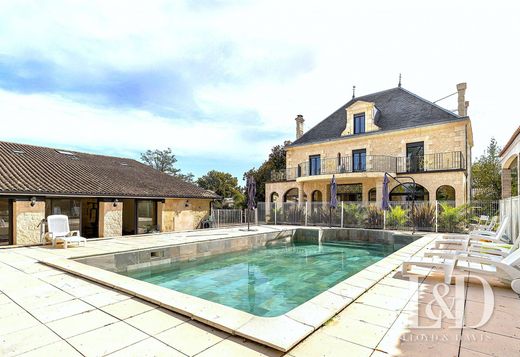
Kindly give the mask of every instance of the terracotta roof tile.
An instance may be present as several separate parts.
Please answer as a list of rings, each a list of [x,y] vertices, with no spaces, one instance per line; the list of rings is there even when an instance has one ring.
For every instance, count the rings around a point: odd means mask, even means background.
[[[72,151],[14,143],[0,142],[0,193],[46,195],[75,195],[104,197],[197,198],[218,198],[216,194],[172,176],[158,171],[142,163],[131,159],[89,154]],[[59,152],[68,152],[72,155]]]

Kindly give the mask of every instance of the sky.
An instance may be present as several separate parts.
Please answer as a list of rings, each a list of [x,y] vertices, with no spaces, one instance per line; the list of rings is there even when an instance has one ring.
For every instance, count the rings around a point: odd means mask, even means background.
[[[475,144],[474,157],[482,154],[492,136],[503,146],[520,123],[517,107],[520,80],[518,40],[520,36],[520,3],[516,1],[485,1],[439,0],[434,2],[414,1],[271,1],[225,0],[159,1],[29,1],[0,0],[0,140],[10,141],[139,159],[141,151],[171,147],[178,159],[177,167],[198,177],[212,169],[229,172],[241,179],[243,172],[262,163],[273,146],[295,138],[295,116],[302,113],[306,131],[351,99],[354,84],[357,96],[395,87],[401,72],[403,87],[433,102],[455,92],[457,83],[468,82],[467,94]],[[456,109],[456,95],[438,103],[451,111]]]

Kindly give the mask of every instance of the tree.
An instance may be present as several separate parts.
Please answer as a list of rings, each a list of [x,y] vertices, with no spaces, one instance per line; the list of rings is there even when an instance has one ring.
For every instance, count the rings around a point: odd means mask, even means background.
[[[271,180],[271,171],[286,169],[286,153],[284,145],[277,145],[272,148],[268,158],[258,169],[253,168],[248,171],[244,173],[244,180],[246,180],[249,175],[252,175],[255,179],[257,187],[256,194],[256,201],[261,202],[265,201],[265,184]]]
[[[206,174],[197,179],[196,183],[203,188],[214,192],[223,198],[233,198],[235,207],[241,207],[244,205],[245,197],[243,193],[243,189],[238,185],[238,179],[229,173],[212,170]]]
[[[499,200],[501,197],[501,182],[499,154],[501,150],[494,138],[491,138],[491,140],[483,155],[480,156],[472,166],[472,186],[474,190],[474,195],[473,199],[478,200]]]
[[[148,165],[157,170],[179,178],[187,182],[193,183],[194,179],[194,175],[191,173],[183,174],[180,169],[174,167],[174,165],[177,161],[176,157],[172,152],[171,148],[168,148],[164,150],[148,150],[141,154],[141,161]]]

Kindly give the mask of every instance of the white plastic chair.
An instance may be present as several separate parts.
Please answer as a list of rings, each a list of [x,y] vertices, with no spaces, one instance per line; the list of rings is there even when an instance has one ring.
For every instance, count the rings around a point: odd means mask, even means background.
[[[58,241],[62,241],[66,250],[68,244],[73,243],[77,243],[79,247],[82,242],[85,247],[86,243],[86,239],[83,237],[81,237],[79,231],[70,231],[68,217],[65,215],[51,215],[47,217],[48,232],[48,236],[51,240],[53,248]]]

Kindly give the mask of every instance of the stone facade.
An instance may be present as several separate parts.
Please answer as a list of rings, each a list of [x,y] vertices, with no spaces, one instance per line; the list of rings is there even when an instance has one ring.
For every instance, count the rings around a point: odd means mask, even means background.
[[[286,160],[286,168],[296,168],[300,164],[308,162],[310,155],[320,155],[322,159],[327,158],[352,157],[352,150],[366,149],[367,165],[370,156],[377,156],[406,157],[407,143],[424,142],[424,166],[449,164],[453,157],[448,154],[431,158],[427,154],[434,154],[456,152],[461,152],[466,165],[466,170],[442,170],[409,174],[402,174],[414,178],[416,182],[428,190],[430,200],[436,200],[436,192],[439,187],[445,185],[452,186],[455,190],[455,198],[457,205],[464,204],[468,201],[470,186],[470,174],[472,138],[471,124],[469,119],[451,122],[399,130],[377,132],[373,127],[372,116],[374,112],[372,103],[357,102],[347,109],[347,114],[351,120],[347,120],[346,132],[351,129],[353,115],[362,109],[366,111],[367,134],[347,135],[341,138],[324,142],[320,142],[297,146],[287,147]],[[305,195],[309,201],[314,190],[320,190],[322,194],[322,199],[325,203],[330,200],[330,182],[333,174],[324,174],[320,175],[298,177],[295,181],[272,182],[266,184],[266,203],[271,202],[271,195],[276,192],[279,198],[279,202],[283,201],[285,193],[290,189],[295,188],[299,189],[299,202],[303,202]],[[367,203],[369,189],[376,188],[376,201],[381,200],[384,169],[379,172],[348,172],[335,174],[337,184],[362,184],[362,200]],[[391,182],[389,188],[390,190],[398,184]],[[358,103],[358,107],[352,108]],[[353,108],[352,113],[348,111]],[[395,175],[395,171],[390,174]]]
[[[210,204],[211,200],[203,199],[166,199],[165,201],[158,204],[158,225],[160,228],[161,232],[179,231],[186,230],[192,230],[197,228],[203,219],[209,216],[210,210]]]
[[[15,200],[13,203],[13,243],[16,245],[21,245],[36,244],[40,243],[40,230],[38,226],[45,217],[45,202],[41,201],[37,201],[33,207],[30,201],[23,201]]]
[[[122,235],[123,219],[123,203],[119,202],[115,207],[113,202],[99,202],[99,237],[113,237]]]

